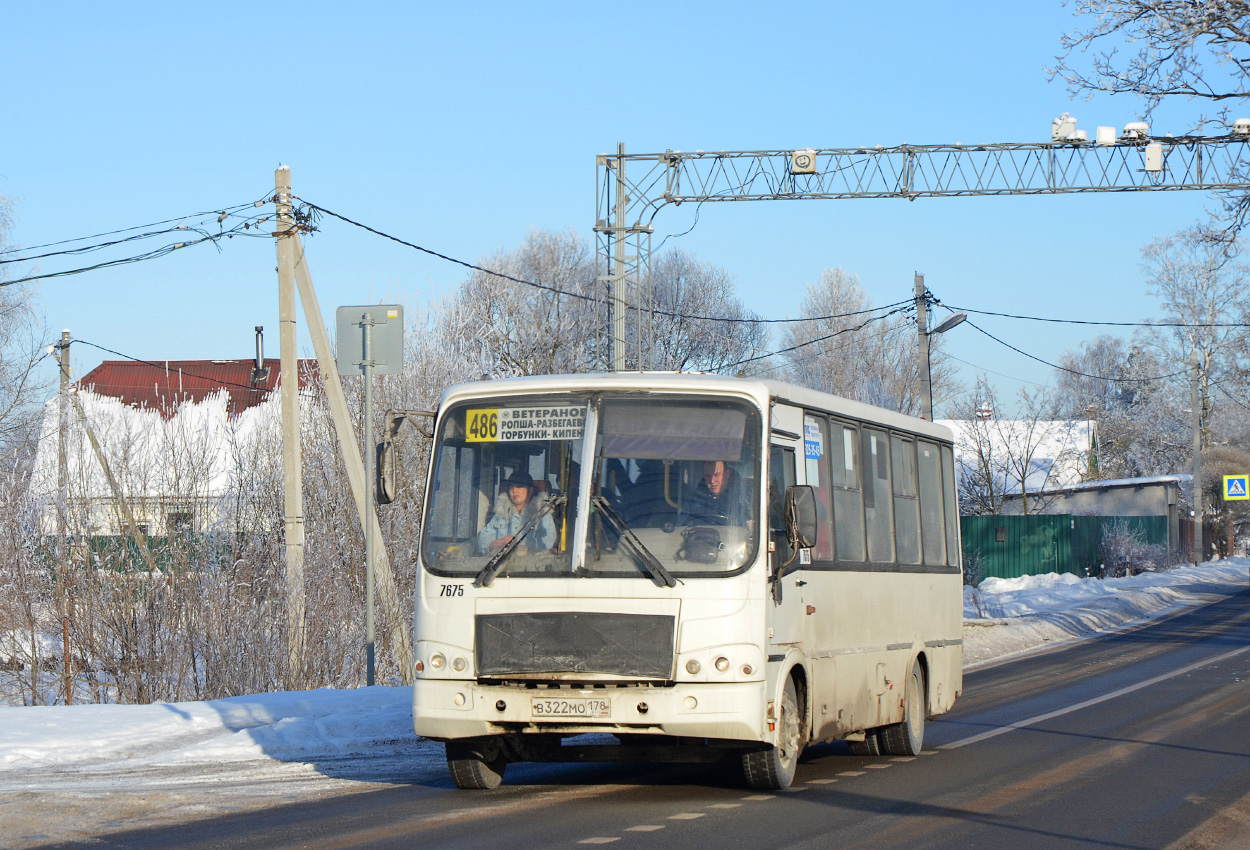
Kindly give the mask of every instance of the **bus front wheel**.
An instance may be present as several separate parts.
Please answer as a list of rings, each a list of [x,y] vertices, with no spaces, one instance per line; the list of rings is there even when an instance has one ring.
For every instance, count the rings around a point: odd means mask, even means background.
[[[802,746],[801,739],[801,715],[798,703],[797,692],[793,678],[788,678],[783,691],[778,724],[780,733],[777,745],[766,750],[745,753],[742,757],[743,772],[748,785],[754,789],[777,790],[788,788],[793,780]]]
[[[454,783],[459,789],[480,790],[488,790],[496,788],[501,784],[507,761],[497,743],[486,741],[476,742],[447,742],[445,746],[448,768]]]
[[[926,709],[924,677],[918,659],[913,664],[906,681],[904,707],[904,718],[902,722],[884,727],[880,731],[882,750],[888,755],[909,756],[918,755],[922,749]]]

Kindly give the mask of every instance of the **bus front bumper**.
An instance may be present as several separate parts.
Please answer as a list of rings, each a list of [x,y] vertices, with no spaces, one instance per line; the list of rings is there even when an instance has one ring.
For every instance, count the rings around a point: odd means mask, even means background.
[[[510,734],[556,733],[561,734],[609,733],[708,738],[759,742],[767,739],[765,687],[764,681],[731,683],[680,683],[671,687],[535,688],[507,685],[483,685],[473,681],[419,679],[413,685],[413,712],[415,733],[423,737],[446,740]]]

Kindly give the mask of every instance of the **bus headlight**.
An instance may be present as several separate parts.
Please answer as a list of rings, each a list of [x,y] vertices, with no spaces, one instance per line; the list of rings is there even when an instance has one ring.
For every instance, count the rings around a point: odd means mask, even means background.
[[[466,666],[466,662],[464,658],[460,657],[456,657],[452,662],[452,669],[457,672],[460,672],[464,670]]]
[[[446,662],[444,656],[440,653],[436,653],[430,657],[430,667],[435,670],[440,670],[445,666]]]
[[[685,666],[687,673],[694,675],[698,674],[701,669],[701,663],[696,659],[689,659]]]
[[[729,660],[726,657],[722,656],[715,659],[714,665],[716,670],[722,673],[728,671],[730,664]]]

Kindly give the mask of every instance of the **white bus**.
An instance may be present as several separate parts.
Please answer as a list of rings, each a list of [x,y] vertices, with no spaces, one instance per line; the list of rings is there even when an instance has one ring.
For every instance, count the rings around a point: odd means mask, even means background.
[[[670,761],[740,759],[748,786],[787,788],[806,744],[846,739],[857,754],[916,754],[922,746],[925,719],[949,710],[961,689],[962,580],[951,432],[926,421],[774,381],[669,373],[620,373],[510,379],[458,385],[446,390],[438,410],[420,546],[415,615],[414,727],[418,735],[445,742],[450,775],[460,788],[494,788],[509,761],[612,760]]]

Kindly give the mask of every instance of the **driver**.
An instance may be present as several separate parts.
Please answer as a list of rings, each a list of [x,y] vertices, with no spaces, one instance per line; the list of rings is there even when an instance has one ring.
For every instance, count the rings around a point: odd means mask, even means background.
[[[741,480],[736,471],[722,461],[708,461],[703,464],[703,476],[687,503],[684,525],[710,525],[714,526],[745,525],[750,515],[749,501]]]
[[[527,472],[517,470],[505,481],[495,501],[493,516],[477,537],[479,550],[484,554],[491,554],[511,541],[515,536],[546,503],[546,496],[537,496],[533,479]],[[543,551],[551,549],[555,545],[556,533],[552,515],[548,511],[529,533],[524,541],[534,550]]]

